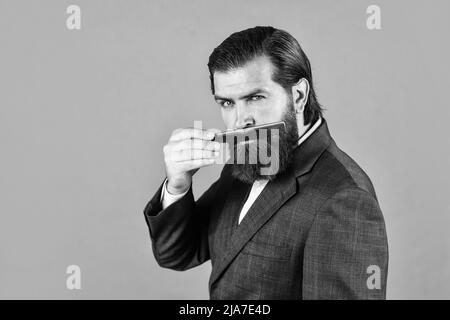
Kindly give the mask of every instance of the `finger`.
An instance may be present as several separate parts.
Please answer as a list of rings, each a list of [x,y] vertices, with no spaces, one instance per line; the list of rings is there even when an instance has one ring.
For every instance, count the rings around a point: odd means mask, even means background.
[[[193,138],[205,140],[212,140],[214,137],[214,133],[206,130],[204,130],[197,128],[187,128],[178,131],[174,131],[170,139],[170,141],[176,141],[188,139],[193,139]]]
[[[185,170],[194,170],[203,167],[211,165],[215,163],[215,160],[213,159],[198,159],[194,160],[191,160],[185,161],[181,163],[183,166]]]
[[[221,146],[220,143],[216,142],[203,140],[199,139],[186,139],[188,140],[183,140],[179,141],[173,146],[173,150],[176,151],[191,149],[206,150],[214,151],[215,150],[219,150]]]
[[[218,151],[202,150],[189,149],[185,150],[182,150],[177,152],[173,154],[173,156],[172,160],[177,162],[181,162],[190,160],[209,159],[213,159],[219,155]]]
[[[214,134],[222,132],[224,130],[222,130],[215,128],[211,128],[206,130],[208,132],[214,133]]]

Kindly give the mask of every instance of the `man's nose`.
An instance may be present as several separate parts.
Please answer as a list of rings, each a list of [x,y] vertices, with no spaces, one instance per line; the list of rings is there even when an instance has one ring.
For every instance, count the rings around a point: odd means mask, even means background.
[[[255,125],[255,120],[253,116],[245,106],[237,106],[236,110],[237,110],[236,124],[236,128],[242,128]]]

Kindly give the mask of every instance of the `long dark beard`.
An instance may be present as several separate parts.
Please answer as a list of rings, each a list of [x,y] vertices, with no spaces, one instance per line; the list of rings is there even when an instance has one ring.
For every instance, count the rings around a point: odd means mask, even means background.
[[[231,173],[233,177],[245,183],[252,184],[255,180],[264,179],[272,180],[281,174],[287,171],[292,163],[295,148],[297,145],[299,137],[298,134],[298,128],[293,104],[291,103],[288,107],[286,112],[282,120],[286,123],[286,131],[280,131],[279,138],[278,148],[273,148],[270,134],[267,135],[267,141],[258,142],[257,147],[258,149],[262,145],[267,145],[267,152],[272,158],[272,152],[275,152],[275,156],[278,156],[278,171],[269,174],[265,173],[263,174],[261,169],[266,168],[268,164],[263,164],[258,160],[255,164],[248,163],[248,156],[250,153],[250,147],[247,145],[241,147],[241,150],[234,144],[235,155],[241,152],[245,152],[246,160],[244,164],[232,164],[232,171]],[[257,153],[259,155],[259,149]]]

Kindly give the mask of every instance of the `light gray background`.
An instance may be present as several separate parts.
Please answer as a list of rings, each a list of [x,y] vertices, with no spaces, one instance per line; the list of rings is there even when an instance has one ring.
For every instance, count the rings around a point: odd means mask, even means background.
[[[356,160],[373,180],[385,218],[389,239],[390,258],[387,293],[390,299],[450,298],[449,131],[449,48],[448,39],[450,2],[446,1],[164,1],[36,1],[0,0],[0,298],[86,299],[97,298],[208,299],[209,262],[185,273],[161,269],[154,260],[142,210],[164,177],[162,147],[173,129],[193,125],[193,120],[203,120],[205,126],[223,128],[218,108],[210,95],[206,63],[211,50],[233,32],[257,25],[272,25],[289,31],[296,37],[310,58],[317,92],[332,134],[339,146]],[[66,29],[66,7],[76,3],[82,8],[82,30],[73,32]],[[369,31],[366,27],[366,7],[374,3],[381,7],[382,31]],[[197,174],[194,187],[197,196],[217,177],[220,167],[204,169]],[[82,271],[82,290],[66,290],[66,266],[78,264]]]

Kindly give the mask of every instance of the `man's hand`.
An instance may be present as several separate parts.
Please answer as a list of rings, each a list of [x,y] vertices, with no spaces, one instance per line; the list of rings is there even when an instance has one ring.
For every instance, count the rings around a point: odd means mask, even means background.
[[[212,141],[215,132],[221,131],[216,129],[203,130],[196,128],[185,128],[173,131],[168,143],[163,147],[164,155],[165,167],[167,178],[167,191],[172,194],[179,194],[183,193],[189,189],[192,182],[192,176],[199,168],[213,164],[219,153],[220,147],[220,143]]]

